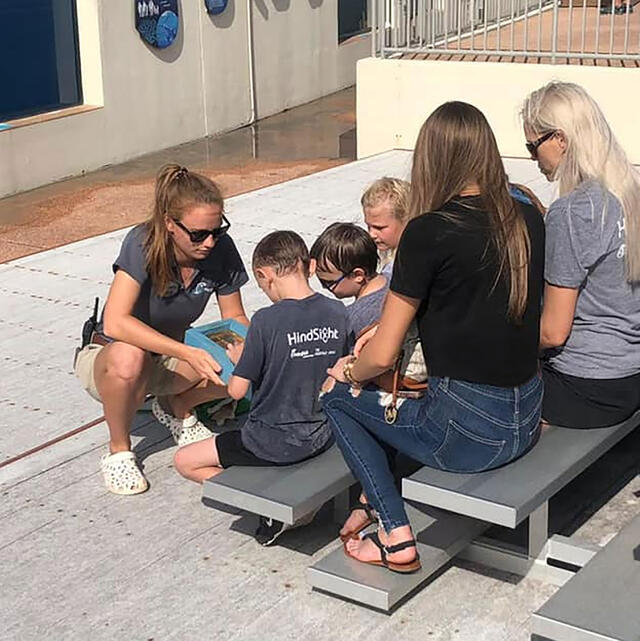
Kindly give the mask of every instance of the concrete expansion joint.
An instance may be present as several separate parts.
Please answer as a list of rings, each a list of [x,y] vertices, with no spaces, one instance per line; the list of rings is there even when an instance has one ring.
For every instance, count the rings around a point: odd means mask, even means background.
[[[18,290],[11,290],[4,288],[0,288],[0,293],[7,294],[12,294],[18,296],[23,296],[31,298],[36,300],[40,300],[62,305],[66,307],[86,307],[76,302],[63,300],[55,298],[48,297],[36,294]]]
[[[111,286],[111,281],[94,280],[88,277],[62,273],[51,270],[45,270],[22,265],[11,265],[16,269],[21,269],[36,274],[47,274],[57,276],[64,278],[86,282],[91,282],[97,285]]]
[[[58,334],[52,330],[46,330],[41,328],[37,328],[19,323],[17,323],[0,318],[0,324],[8,325],[9,326],[18,328],[29,331],[38,332],[42,334],[54,335]],[[65,339],[66,338],[73,341],[77,340],[77,336],[71,335],[65,335]]]

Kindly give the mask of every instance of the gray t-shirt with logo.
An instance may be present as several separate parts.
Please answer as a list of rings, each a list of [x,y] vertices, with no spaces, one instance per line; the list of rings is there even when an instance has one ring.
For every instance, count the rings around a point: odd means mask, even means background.
[[[277,463],[293,463],[314,455],[332,443],[332,434],[318,398],[321,385],[327,376],[326,370],[349,351],[348,324],[347,313],[343,304],[316,293],[302,300],[285,299],[256,312],[252,318],[241,357],[233,374],[251,381],[253,394],[248,418],[242,428],[242,439],[244,446],[260,458]]]
[[[622,208],[617,198],[594,181],[585,181],[576,190],[552,203],[546,217],[546,243],[545,280],[552,285],[580,289],[570,337],[562,347],[547,351],[546,356],[554,368],[563,373],[582,378],[605,379],[623,378],[640,372],[640,287],[632,288],[625,278],[625,228]]]
[[[123,270],[139,283],[141,289],[133,311],[133,316],[159,332],[176,340],[183,341],[185,330],[201,316],[212,294],[227,295],[239,290],[249,280],[241,258],[230,236],[224,235],[219,238],[208,256],[197,262],[196,272],[191,283],[185,288],[177,272],[166,296],[158,296],[153,289],[151,278],[147,270],[144,249],[145,225],[141,224],[131,229],[127,234],[122,244],[119,255],[113,265],[113,271]],[[102,333],[102,320],[97,328]]]

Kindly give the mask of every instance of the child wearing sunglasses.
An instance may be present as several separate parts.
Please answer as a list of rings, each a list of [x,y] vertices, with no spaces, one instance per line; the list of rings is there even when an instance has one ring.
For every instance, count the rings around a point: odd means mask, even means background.
[[[316,265],[316,275],[321,285],[339,299],[355,298],[354,302],[347,306],[350,330],[354,338],[358,337],[363,331],[377,322],[381,314],[389,283],[387,277],[377,272],[378,256],[376,243],[365,230],[351,223],[334,223],[325,229],[311,247],[310,254]]]
[[[254,314],[244,343],[228,346],[229,357],[236,365],[228,387],[230,396],[236,399],[244,398],[251,386],[252,398],[248,417],[241,429],[223,432],[212,439],[191,444],[177,451],[174,462],[176,469],[188,479],[199,482],[218,474],[226,467],[287,465],[318,455],[333,444],[332,434],[318,397],[327,370],[340,357],[348,353],[350,345],[347,327],[347,315],[343,305],[313,291],[308,282],[311,269],[309,253],[303,239],[293,231],[277,231],[268,235],[259,242],[253,254],[252,266],[258,285],[273,303]],[[264,545],[270,545],[287,527],[283,522],[262,518],[256,537]]]
[[[183,344],[184,332],[204,311],[211,296],[215,293],[222,319],[235,319],[248,326],[240,292],[248,277],[234,242],[228,234],[229,224],[223,213],[224,203],[219,187],[209,178],[174,164],[163,167],[157,176],[153,211],[148,220],[128,231],[113,267],[114,274],[102,318],[75,359],[75,373],[88,393],[102,404],[110,435],[109,452],[102,458],[101,467],[107,489],[116,494],[136,494],[147,490],[148,484],[131,450],[130,427],[137,410],[148,394],[155,395],[151,412],[168,428],[177,444],[183,445],[212,435],[193,413],[192,408],[205,401],[227,396],[227,388],[217,374],[222,369],[207,351]]]

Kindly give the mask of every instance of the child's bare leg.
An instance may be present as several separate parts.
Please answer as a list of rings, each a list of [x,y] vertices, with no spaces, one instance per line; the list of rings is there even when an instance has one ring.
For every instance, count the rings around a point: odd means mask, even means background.
[[[222,472],[214,437],[209,439],[202,440],[185,446],[178,449],[174,456],[174,467],[182,476],[197,483],[201,483],[205,480]]]

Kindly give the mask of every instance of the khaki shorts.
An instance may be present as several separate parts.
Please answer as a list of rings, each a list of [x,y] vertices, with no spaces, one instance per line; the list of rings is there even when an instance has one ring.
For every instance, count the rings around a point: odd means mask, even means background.
[[[180,360],[175,357],[155,354],[151,356],[152,362],[152,369],[147,392],[156,396],[170,395],[174,388],[174,378],[173,374]],[[94,344],[89,344],[78,353],[75,363],[74,372],[87,392],[96,400],[102,402],[96,386],[94,373],[96,357],[105,346]]]

